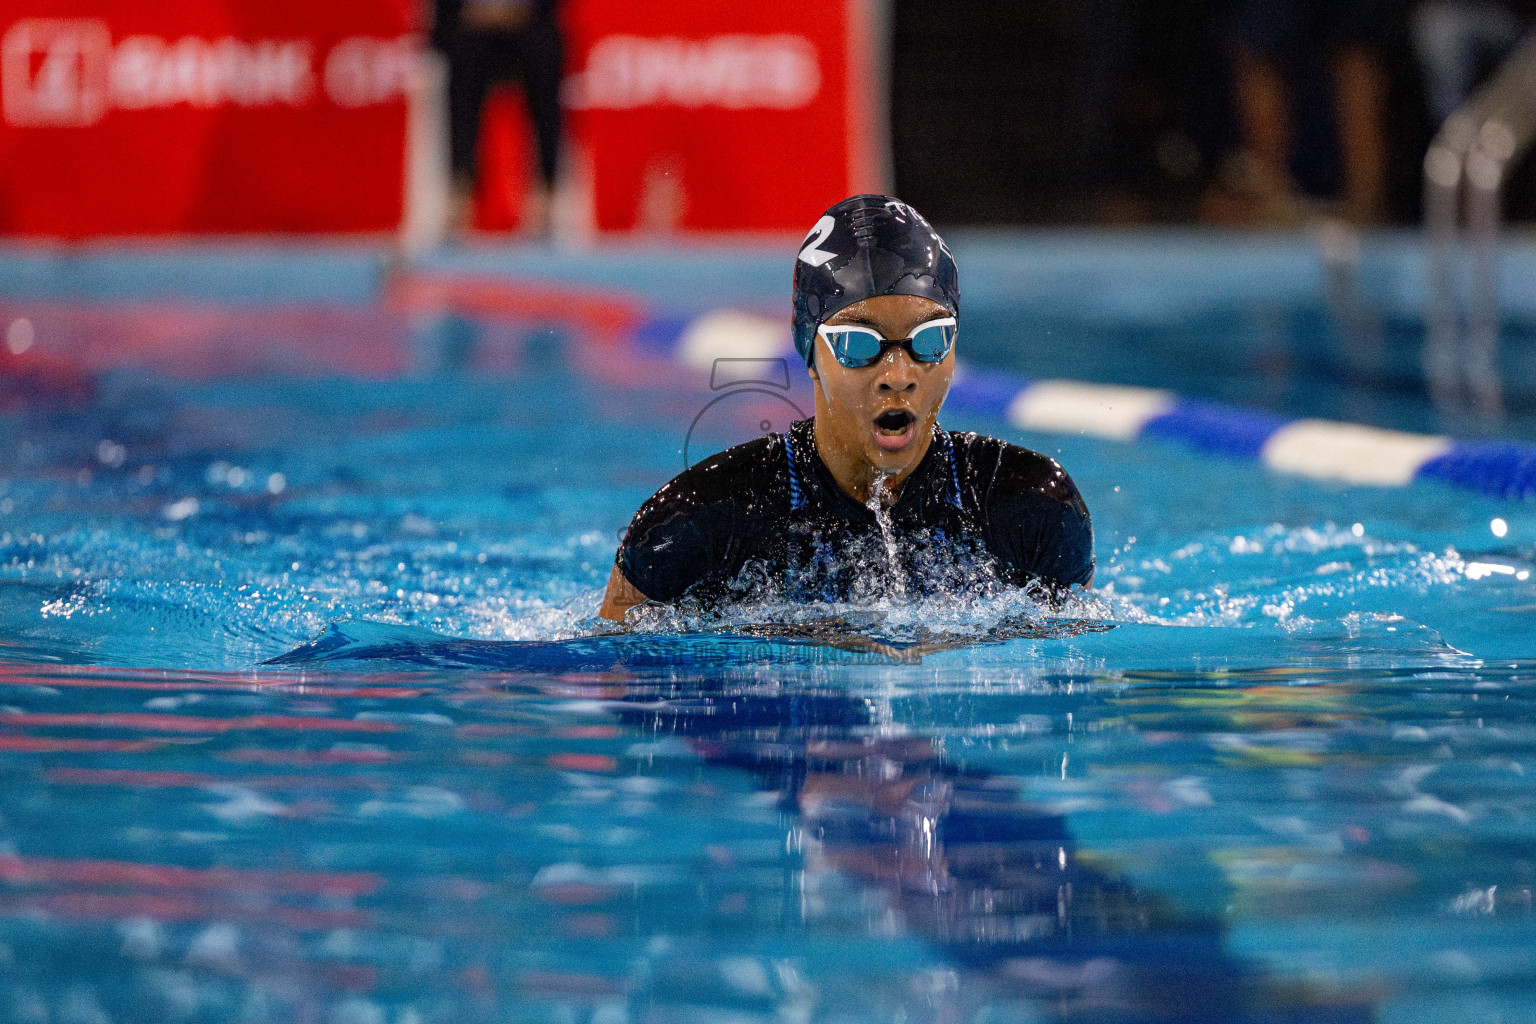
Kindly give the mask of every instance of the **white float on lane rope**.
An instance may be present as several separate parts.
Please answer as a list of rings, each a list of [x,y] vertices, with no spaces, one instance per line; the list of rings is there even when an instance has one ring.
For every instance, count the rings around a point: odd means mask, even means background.
[[[1025,388],[1014,399],[1006,412],[1009,423],[1021,429],[1054,433],[1082,434],[1114,440],[1134,440],[1149,421],[1169,411],[1177,400],[1171,392],[1137,387],[1097,385],[1055,380],[1040,382]]]
[[[677,358],[687,367],[706,370],[712,367],[716,359],[726,358],[745,359],[766,359],[783,357],[793,352],[788,320],[735,310],[723,309],[703,314],[690,323],[677,342]]]
[[[1261,457],[1266,466],[1275,470],[1320,479],[1340,480],[1347,483],[1383,486],[1402,486],[1412,482],[1425,463],[1446,453],[1452,445],[1450,438],[1413,434],[1354,424],[1309,419],[1297,421],[1281,428],[1265,443]]]

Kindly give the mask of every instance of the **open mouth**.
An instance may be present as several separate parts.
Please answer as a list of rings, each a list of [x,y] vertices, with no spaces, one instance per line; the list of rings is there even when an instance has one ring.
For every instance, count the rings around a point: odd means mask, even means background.
[[[903,448],[914,438],[916,418],[913,414],[905,410],[890,410],[876,417],[873,422],[875,440],[884,450],[895,451]]]

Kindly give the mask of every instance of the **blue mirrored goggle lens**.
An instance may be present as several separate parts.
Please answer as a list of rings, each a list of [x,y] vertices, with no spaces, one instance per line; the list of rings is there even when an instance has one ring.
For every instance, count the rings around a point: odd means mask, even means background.
[[[844,366],[853,367],[867,366],[878,360],[884,348],[885,342],[883,338],[874,332],[860,329],[849,329],[839,330],[825,329],[835,356]]]
[[[920,327],[907,342],[907,349],[917,361],[928,363],[941,362],[955,341],[957,327],[952,324],[934,324]]]

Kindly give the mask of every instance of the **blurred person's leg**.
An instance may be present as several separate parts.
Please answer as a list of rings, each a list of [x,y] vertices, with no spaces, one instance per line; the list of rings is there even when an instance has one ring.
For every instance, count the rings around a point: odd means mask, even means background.
[[[474,199],[479,175],[479,145],[486,102],[493,87],[514,76],[518,62],[517,36],[528,26],[535,13],[532,0],[466,0],[459,7],[449,49],[450,71],[450,131],[454,185],[452,223],[460,233],[472,228],[475,211]]]
[[[1344,178],[1343,214],[1358,226],[1378,223],[1385,217],[1386,144],[1385,133],[1388,81],[1381,55],[1383,45],[1399,7],[1397,0],[1316,0],[1322,38],[1326,41],[1330,60],[1338,138]]]
[[[1236,69],[1236,86],[1239,114],[1243,123],[1244,139],[1252,157],[1260,162],[1269,180],[1280,186],[1288,177],[1286,166],[1290,155],[1291,133],[1288,92],[1277,61],[1247,52],[1240,52]]]
[[[1331,66],[1334,84],[1339,142],[1344,174],[1344,211],[1347,218],[1359,226],[1379,223],[1385,215],[1386,146],[1384,132],[1387,85],[1385,70],[1377,54],[1365,48],[1350,46],[1333,55]]]
[[[1290,99],[1281,62],[1301,31],[1297,0],[1243,0],[1238,9],[1235,58],[1233,67],[1235,104],[1245,146],[1230,177],[1233,186],[1254,204],[1253,217],[1263,223],[1287,223],[1296,219],[1297,213],[1289,170],[1293,134],[1290,111]]]
[[[1481,0],[1436,0],[1419,5],[1412,18],[1412,34],[1415,52],[1424,75],[1426,96],[1432,118],[1437,126],[1453,113],[1468,97],[1478,76],[1504,57],[1520,38],[1520,22],[1505,5]]]
[[[563,40],[556,22],[551,18],[537,20],[519,35],[520,69],[538,155],[539,187],[532,192],[525,214],[525,226],[530,233],[547,234],[549,229],[551,203],[560,168],[563,137],[562,108],[560,98],[564,53]]]
[[[449,48],[450,145],[453,176],[453,206],[450,223],[455,231],[462,232],[472,227],[480,131],[485,103],[491,89],[501,75],[490,40],[483,34],[466,30],[457,33]]]

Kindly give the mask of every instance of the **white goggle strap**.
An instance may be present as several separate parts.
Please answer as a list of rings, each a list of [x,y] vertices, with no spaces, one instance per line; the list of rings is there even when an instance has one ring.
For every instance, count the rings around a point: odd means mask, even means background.
[[[953,317],[942,317],[919,324],[908,335],[906,340],[910,340],[916,336],[916,334],[930,327],[957,327],[957,320]]]

